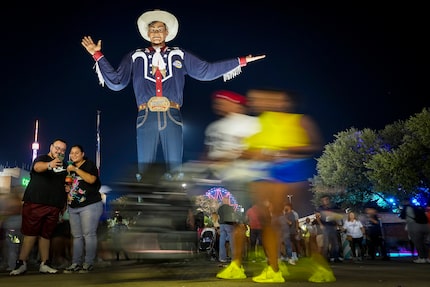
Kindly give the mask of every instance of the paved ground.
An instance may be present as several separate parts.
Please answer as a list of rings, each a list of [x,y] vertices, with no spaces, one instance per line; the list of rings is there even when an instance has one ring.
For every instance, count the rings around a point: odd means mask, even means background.
[[[30,270],[26,274],[19,276],[9,276],[9,273],[4,271],[0,273],[0,287],[22,287],[26,286],[39,287],[68,287],[85,286],[94,287],[98,286],[109,287],[163,287],[209,287],[222,286],[242,287],[262,284],[252,282],[251,277],[259,273],[264,265],[260,263],[245,262],[244,264],[248,278],[241,280],[222,280],[215,277],[216,273],[221,269],[216,262],[209,261],[203,258],[199,258],[191,261],[155,262],[121,261],[113,261],[107,266],[97,266],[96,270],[88,274],[61,274],[49,275],[39,274],[36,266],[30,266]],[[301,259],[296,266],[289,265],[290,275],[283,284],[274,283],[269,286],[281,286],[304,287],[308,286],[355,287],[418,287],[430,285],[430,264],[415,264],[411,262],[411,257],[405,258],[394,258],[390,261],[377,260],[373,261],[334,263],[330,265],[336,277],[336,282],[326,283],[312,283],[307,281],[309,274],[309,260]]]

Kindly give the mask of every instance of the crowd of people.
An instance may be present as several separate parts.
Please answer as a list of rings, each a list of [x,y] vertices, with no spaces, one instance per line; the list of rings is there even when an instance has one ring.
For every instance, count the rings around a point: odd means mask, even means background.
[[[382,218],[375,207],[367,207],[358,214],[350,209],[346,213],[331,204],[329,196],[322,196],[320,205],[313,214],[300,218],[290,202],[285,203],[283,213],[279,219],[281,223],[279,260],[295,266],[299,258],[310,257],[314,254],[322,255],[328,262],[342,262],[346,260],[357,261],[381,259],[379,260],[390,261],[390,254],[385,237],[386,232],[383,227]],[[410,251],[413,256],[417,252],[418,258],[413,260],[414,263],[429,263],[429,230],[430,207],[422,216],[422,223],[415,221],[414,210],[419,208],[410,205],[409,199],[402,207],[402,212],[399,217],[404,218],[409,211],[410,220],[406,222],[406,230],[411,243]],[[262,243],[262,233],[260,219],[255,203],[244,211],[244,216],[237,215],[236,217],[244,219],[237,224],[242,224],[250,231],[246,233],[246,241],[244,251],[241,256],[248,261],[267,260]],[[222,256],[218,258],[221,263],[226,263],[226,253],[228,256],[227,261],[231,261],[234,253],[229,244],[235,245],[230,240],[232,234],[228,233],[223,241],[218,241],[219,249],[224,249]],[[223,198],[223,210],[228,202],[228,198]],[[346,241],[348,248],[344,248]],[[411,224],[417,226],[410,228]]]

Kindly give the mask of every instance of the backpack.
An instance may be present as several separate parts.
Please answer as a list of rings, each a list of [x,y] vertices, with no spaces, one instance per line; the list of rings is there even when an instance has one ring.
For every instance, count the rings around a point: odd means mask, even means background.
[[[420,206],[415,206],[414,208],[413,206],[415,217],[414,219],[416,223],[422,224],[426,224],[428,223],[428,219],[425,212],[424,208]]]

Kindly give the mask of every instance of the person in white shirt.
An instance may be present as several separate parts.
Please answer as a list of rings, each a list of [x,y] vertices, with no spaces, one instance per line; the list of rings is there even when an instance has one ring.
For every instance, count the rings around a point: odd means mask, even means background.
[[[212,108],[215,114],[219,116],[219,119],[209,124],[205,131],[205,139],[204,141],[207,152],[207,157],[210,161],[223,162],[230,162],[239,158],[247,147],[244,141],[245,138],[260,131],[260,125],[257,118],[247,114],[246,97],[233,91],[225,90],[218,90],[213,93],[212,98]]]
[[[347,220],[343,223],[343,229],[346,233],[347,239],[349,242],[353,259],[354,260],[362,260],[364,256],[364,252],[363,239],[365,231],[363,224],[356,217],[355,212],[349,212]],[[357,247],[360,251],[359,258],[357,252]]]

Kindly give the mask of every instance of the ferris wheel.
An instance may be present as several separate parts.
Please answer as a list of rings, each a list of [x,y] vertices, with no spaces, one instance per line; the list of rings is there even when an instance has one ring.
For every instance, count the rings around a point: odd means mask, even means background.
[[[239,205],[236,200],[232,193],[225,188],[220,186],[216,186],[209,189],[208,190],[205,194],[206,197],[215,199],[220,202],[222,202],[222,198],[227,197],[229,198],[230,205],[234,208],[235,212],[239,207]]]

